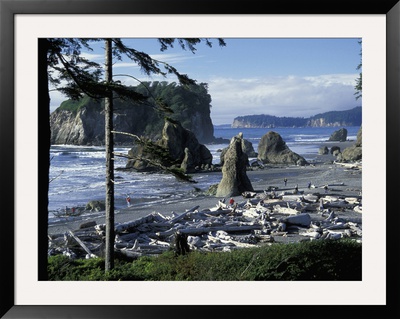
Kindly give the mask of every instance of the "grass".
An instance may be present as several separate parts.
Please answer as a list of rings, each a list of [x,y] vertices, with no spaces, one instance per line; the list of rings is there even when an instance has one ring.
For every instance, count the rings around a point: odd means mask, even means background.
[[[63,281],[181,281],[305,281],[362,280],[362,245],[352,240],[343,239],[338,241],[325,240],[286,244],[277,244],[255,248],[238,249],[231,252],[203,252],[193,251],[188,254],[177,256],[172,250],[158,256],[145,256],[132,261],[116,258],[114,269],[105,273],[104,268],[104,260],[100,258],[86,260],[82,259],[71,260],[62,255],[49,257],[48,268],[49,280]]]

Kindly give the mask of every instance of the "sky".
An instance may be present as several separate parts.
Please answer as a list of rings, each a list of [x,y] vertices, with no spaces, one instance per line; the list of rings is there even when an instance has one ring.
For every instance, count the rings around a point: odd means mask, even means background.
[[[211,96],[211,118],[214,125],[232,124],[235,117],[246,115],[262,114],[292,117],[309,117],[322,112],[348,110],[361,105],[361,99],[356,100],[354,87],[360,71],[356,68],[361,62],[361,45],[358,38],[223,38],[227,46],[219,47],[217,39],[209,39],[214,45],[210,48],[203,42],[197,44],[195,54],[188,50],[184,50],[177,44],[161,53],[159,44],[156,38],[131,38],[122,40],[127,46],[147,53],[153,58],[170,64],[180,72],[201,83],[208,83],[208,92]],[[118,74],[129,74],[143,81],[159,81],[178,82],[172,74],[166,77],[156,76],[149,77],[141,73],[140,69],[131,60],[116,61],[112,69],[116,79],[127,85],[139,85],[133,78],[116,76]],[[104,44],[100,42],[93,42],[93,52],[83,54],[99,64],[104,62]],[[56,109],[66,98],[57,92],[50,92],[51,104],[50,111]]]

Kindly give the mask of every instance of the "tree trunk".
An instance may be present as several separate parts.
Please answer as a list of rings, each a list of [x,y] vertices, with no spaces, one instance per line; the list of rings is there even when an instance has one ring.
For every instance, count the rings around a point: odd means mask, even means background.
[[[38,244],[39,248],[38,259],[39,269],[38,267],[38,280],[48,280],[47,270],[48,248],[48,200],[49,180],[50,158],[50,101],[48,83],[48,64],[47,58],[49,47],[48,39],[42,38],[38,40],[38,116],[39,138],[39,148],[38,157],[40,168],[40,173],[38,177],[39,196],[38,201]]]
[[[106,218],[106,232],[105,271],[108,271],[114,268],[114,243],[115,239],[114,222],[114,173],[113,150],[113,136],[111,132],[113,131],[113,94],[111,88],[105,99],[105,144],[106,166],[106,196],[105,200]],[[112,44],[111,39],[105,39],[105,81],[108,83],[112,82]]]

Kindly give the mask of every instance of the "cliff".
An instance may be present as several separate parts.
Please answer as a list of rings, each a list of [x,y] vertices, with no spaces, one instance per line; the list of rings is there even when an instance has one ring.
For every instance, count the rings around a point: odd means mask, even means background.
[[[104,102],[93,100],[87,96],[78,101],[66,100],[50,115],[51,137],[51,144],[94,145],[104,145],[105,141],[104,136]],[[214,141],[214,130],[210,115],[211,99],[204,85],[195,86],[193,89],[187,90],[175,85],[158,83],[149,86],[153,93],[163,95],[163,102],[171,108],[173,113],[167,115],[173,119],[181,122],[183,127],[193,132],[200,143],[210,143]],[[151,101],[146,104],[138,104],[118,99],[114,99],[114,130],[129,133],[154,139],[160,138],[164,124],[164,114],[156,111],[151,105]],[[114,138],[115,145],[131,145],[132,138],[118,133]]]
[[[360,126],[362,121],[362,107],[355,107],[355,108],[343,111],[332,111],[318,114],[308,118],[292,117],[279,117],[268,115],[251,115],[236,117],[231,126],[233,128],[263,128],[286,127],[329,127],[352,126]]]

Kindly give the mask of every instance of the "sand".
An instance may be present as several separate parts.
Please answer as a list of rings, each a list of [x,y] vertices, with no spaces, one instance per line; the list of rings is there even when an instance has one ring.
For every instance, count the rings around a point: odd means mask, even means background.
[[[247,173],[255,192],[261,193],[270,186],[278,187],[278,191],[292,191],[297,184],[299,191],[304,191],[304,194],[311,193],[316,193],[325,194],[323,186],[327,184],[332,184],[327,194],[336,196],[347,197],[358,196],[362,190],[362,170],[349,169],[333,163],[334,156],[329,155],[320,155],[312,165],[303,166],[269,165],[262,169],[249,170]],[[122,223],[135,220],[154,212],[158,212],[168,217],[173,213],[179,214],[198,205],[200,210],[210,208],[215,206],[221,198],[205,195],[201,192],[195,196],[188,193],[188,197],[177,202],[162,205],[162,207],[150,206],[142,206],[133,199],[133,206],[116,211],[115,216],[115,223]],[[57,234],[64,233],[69,230],[77,230],[81,224],[91,221],[101,224],[105,223],[105,212],[100,212],[90,215],[76,217],[53,224],[48,225],[48,234]],[[238,203],[246,201],[242,196],[237,196],[233,198]],[[362,214],[352,213],[355,216],[346,216],[360,218]],[[315,188],[307,188],[309,181]],[[284,177],[288,179],[286,187],[284,184]],[[212,174],[218,174],[222,177],[222,172],[215,172]],[[347,147],[349,145],[340,144],[341,148]],[[196,174],[194,174],[194,179],[196,179]]]

